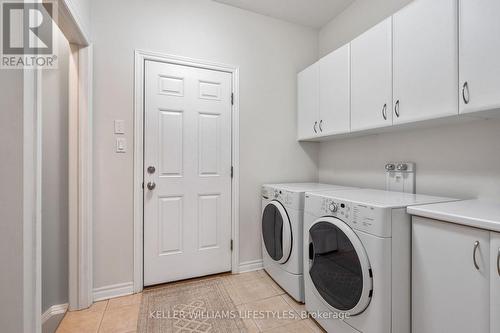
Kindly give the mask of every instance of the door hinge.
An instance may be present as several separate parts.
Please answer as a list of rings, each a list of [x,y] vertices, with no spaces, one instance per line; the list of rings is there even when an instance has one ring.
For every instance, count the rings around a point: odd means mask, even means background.
[[[230,175],[232,179],[234,176],[234,168],[235,167],[231,166]]]
[[[233,251],[233,241],[231,238],[230,245],[230,250]]]
[[[234,93],[231,93],[231,105],[234,105]]]

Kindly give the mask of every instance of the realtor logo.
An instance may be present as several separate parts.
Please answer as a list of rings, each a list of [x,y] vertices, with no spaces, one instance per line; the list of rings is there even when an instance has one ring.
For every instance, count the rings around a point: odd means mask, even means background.
[[[56,68],[57,62],[57,57],[54,53],[54,19],[57,12],[55,9],[56,5],[55,1],[32,2],[12,1],[2,1],[1,12],[2,23],[1,44],[2,48],[1,53],[1,62],[0,67],[5,68]]]

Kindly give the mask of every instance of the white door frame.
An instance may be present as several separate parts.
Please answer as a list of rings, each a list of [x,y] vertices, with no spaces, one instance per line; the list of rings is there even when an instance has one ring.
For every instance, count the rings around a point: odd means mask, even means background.
[[[231,265],[233,274],[238,272],[239,254],[239,67],[177,56],[141,50],[135,50],[135,70],[134,129],[134,292],[141,292],[143,288],[143,216],[144,210],[143,189],[144,141],[144,69],[146,60],[168,63],[232,73],[232,91],[233,95],[232,116],[232,157],[233,175],[231,189],[231,219],[233,247]]]
[[[93,193],[93,153],[92,80],[92,70],[93,49],[91,44],[86,46],[71,44],[69,78],[70,82],[69,93],[69,171],[68,175],[69,179],[69,273],[69,288],[68,297],[70,310],[77,310],[88,308],[93,302],[93,245],[92,238],[93,207],[92,203]]]
[[[41,332],[41,233],[41,152],[41,129],[41,69],[23,69],[23,196],[23,215],[22,219],[23,229],[23,333],[37,333]]]
[[[69,226],[69,247],[68,298],[70,310],[80,310],[89,307],[93,302],[93,244],[92,240],[93,208],[92,202],[93,194],[93,106],[93,47],[89,37],[84,31],[80,19],[72,0],[58,1],[58,26],[71,44],[69,76],[70,83],[69,92],[69,168],[69,190],[68,188],[69,212],[68,220]]]
[[[89,307],[92,303],[92,200],[92,46],[88,37],[82,31],[80,22],[68,0],[58,1],[57,24],[70,42],[79,45],[78,53],[80,60],[78,67],[78,120],[76,133],[70,133],[70,141],[74,139],[80,148],[75,158],[78,191],[73,196],[71,187],[69,200],[77,205],[79,213],[76,220],[69,218],[70,229],[69,242],[78,244],[72,256],[70,249],[70,262],[76,262],[73,271],[70,263],[69,301],[75,309]],[[23,78],[23,270],[23,329],[25,333],[41,333],[41,286],[42,281],[41,253],[42,249],[41,222],[42,134],[42,69],[24,69]]]

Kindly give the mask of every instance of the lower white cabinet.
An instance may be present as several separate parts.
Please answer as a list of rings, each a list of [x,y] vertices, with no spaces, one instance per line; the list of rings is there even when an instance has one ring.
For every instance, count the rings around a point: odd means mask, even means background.
[[[490,274],[490,314],[490,332],[500,332],[500,234],[491,232],[490,237],[490,265],[491,269]]]
[[[493,268],[490,258],[498,255],[490,253],[490,233],[489,231],[417,217],[413,217],[412,228],[412,333],[441,333],[445,332],[462,333],[479,333],[500,332],[498,329],[490,331],[490,302],[498,307],[499,299],[498,291],[490,301],[490,283],[494,280],[491,272],[496,269],[496,262]],[[496,235],[492,243],[498,244],[500,238]],[[500,288],[496,279],[496,288]],[[500,315],[497,309],[495,317]]]

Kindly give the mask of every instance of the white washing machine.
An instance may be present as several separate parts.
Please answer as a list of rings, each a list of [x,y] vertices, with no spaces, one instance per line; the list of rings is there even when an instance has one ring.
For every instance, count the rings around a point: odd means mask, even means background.
[[[304,302],[303,265],[302,245],[303,239],[303,222],[304,192],[309,191],[329,191],[351,190],[355,188],[316,183],[293,183],[291,184],[270,184],[262,186],[262,247],[264,268],[273,279],[290,295],[299,302]]]
[[[304,223],[304,273],[306,309],[324,329],[333,333],[409,333],[411,326],[410,307],[411,283],[411,218],[406,212],[406,206],[452,201],[453,199],[378,190],[361,189],[349,191],[312,193],[305,194]]]

